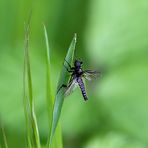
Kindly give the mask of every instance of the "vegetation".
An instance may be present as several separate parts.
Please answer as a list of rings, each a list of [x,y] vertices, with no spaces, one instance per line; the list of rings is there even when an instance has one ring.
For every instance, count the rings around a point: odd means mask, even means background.
[[[113,0],[109,1],[103,0],[89,0],[83,1],[75,0],[67,1],[63,0],[45,1],[17,1],[0,1],[0,16],[1,20],[0,29],[0,117],[0,148],[6,147],[10,148],[29,147],[45,147],[66,148],[120,148],[144,148],[148,147],[148,125],[147,106],[148,102],[147,87],[148,82],[147,78],[148,72],[147,68],[148,60],[147,56],[148,54],[148,24],[147,20],[148,8],[148,3],[146,0],[138,1]],[[96,67],[102,71],[102,77],[92,90],[91,84],[87,84],[87,92],[90,99],[85,103],[78,88],[77,90],[63,101],[63,96],[62,91],[56,96],[57,88],[63,81],[67,82],[69,76],[67,72],[62,72],[65,55],[67,60],[72,62],[72,58],[82,58],[85,69]],[[26,26],[25,70],[24,67],[24,23],[27,19],[29,10],[32,9],[32,18],[30,23],[29,46],[28,45],[28,32]],[[77,33],[77,44],[74,57],[73,55],[74,47],[67,49],[71,42],[71,46],[75,46],[75,41],[71,41],[75,32]],[[58,105],[56,102],[60,102],[60,107]],[[46,26],[41,24],[45,22]],[[49,38],[50,44],[47,43]],[[52,137],[52,145],[50,145]],[[55,112],[57,107],[58,112]]]

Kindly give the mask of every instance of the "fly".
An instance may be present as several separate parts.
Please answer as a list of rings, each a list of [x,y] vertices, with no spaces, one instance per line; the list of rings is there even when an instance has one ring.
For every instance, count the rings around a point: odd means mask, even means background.
[[[97,78],[99,76],[100,72],[91,70],[83,70],[82,68],[83,62],[79,60],[75,60],[74,62],[74,66],[72,67],[66,60],[64,61],[68,64],[69,68],[67,68],[64,64],[64,66],[69,73],[71,74],[70,79],[68,83],[68,85],[63,84],[58,90],[59,93],[60,89],[64,87],[65,89],[66,87],[65,94],[66,96],[70,94],[78,85],[80,89],[83,97],[86,102],[88,99],[86,92],[85,86],[83,81],[83,77],[84,78],[90,81],[91,80]]]

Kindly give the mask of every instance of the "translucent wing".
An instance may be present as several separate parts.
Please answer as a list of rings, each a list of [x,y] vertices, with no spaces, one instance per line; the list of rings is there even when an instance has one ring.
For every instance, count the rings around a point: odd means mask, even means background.
[[[70,81],[69,82],[65,92],[65,96],[67,96],[71,94],[78,85],[76,78],[77,77],[71,77]]]
[[[99,77],[101,73],[98,71],[89,70],[85,70],[83,76],[84,78],[90,81]]]

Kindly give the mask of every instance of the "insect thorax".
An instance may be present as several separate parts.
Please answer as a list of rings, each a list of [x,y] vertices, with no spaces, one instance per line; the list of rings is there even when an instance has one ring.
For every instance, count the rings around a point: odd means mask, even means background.
[[[76,69],[75,72],[76,76],[81,76],[83,74],[83,70],[80,68],[78,69]]]

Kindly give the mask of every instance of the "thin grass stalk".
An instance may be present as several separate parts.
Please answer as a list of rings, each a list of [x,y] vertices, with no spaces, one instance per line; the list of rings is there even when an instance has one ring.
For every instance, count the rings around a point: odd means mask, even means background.
[[[24,58],[24,64],[23,79],[23,99],[24,111],[25,117],[27,132],[27,143],[29,148],[33,148],[33,144],[32,140],[33,141],[32,137],[32,133],[30,129],[31,129],[30,124],[30,116],[29,118],[30,114],[30,110],[29,101],[27,93],[27,88],[26,90],[27,86],[26,81],[27,81],[27,77],[26,73],[27,69],[27,64],[26,60],[27,62],[26,58],[27,60],[27,55],[26,51],[28,50],[29,42],[28,44],[29,40],[29,36],[28,31],[29,27],[28,29],[25,24],[25,43]],[[29,22],[28,23],[29,25]]]
[[[8,145],[6,136],[5,131],[3,126],[1,127],[2,131],[3,139],[4,143],[4,147],[7,148],[8,148]]]
[[[28,133],[28,136],[29,140],[28,138],[29,146],[31,146],[32,148],[31,142],[33,142],[33,147],[38,148],[42,147],[40,145],[40,139],[38,129],[36,117],[34,107],[34,103],[32,89],[32,81],[30,65],[28,49],[29,47],[28,45],[29,41],[29,37],[30,21],[30,17],[27,25],[25,29],[25,60],[24,64],[25,62],[24,71],[25,69],[24,74],[24,93],[25,91],[24,98],[26,99],[25,108],[25,112],[27,112],[27,115],[24,116],[27,116],[28,128],[30,129],[26,130],[30,133]],[[31,127],[31,129],[29,128]],[[31,132],[29,131],[31,130]]]

